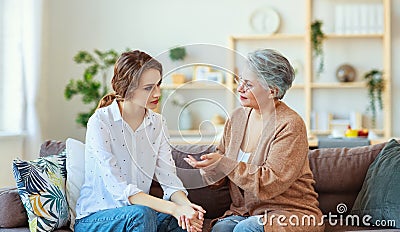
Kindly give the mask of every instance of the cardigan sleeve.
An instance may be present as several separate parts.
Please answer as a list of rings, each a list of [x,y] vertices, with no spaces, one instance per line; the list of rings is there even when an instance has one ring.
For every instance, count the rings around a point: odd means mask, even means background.
[[[259,166],[242,162],[238,162],[225,156],[219,162],[215,168],[228,175],[229,179],[239,187],[247,191],[253,192],[260,200],[270,199],[286,191],[300,176],[301,170],[303,169],[305,162],[308,162],[307,156],[308,152],[308,143],[306,131],[303,122],[294,122],[292,121],[285,124],[276,136],[271,144],[271,148],[269,152],[266,160],[263,164]]]
[[[222,172],[217,171],[216,167],[218,164],[218,162],[215,163],[205,168],[200,169],[200,173],[202,176],[204,182],[209,185],[213,185],[215,188],[221,185],[226,182],[225,181],[226,174]],[[225,148],[226,144],[229,144],[229,142],[231,131],[231,126],[230,119],[227,119],[227,120],[224,127],[224,133],[219,144],[216,148],[216,152],[224,156],[225,154]]]
[[[224,126],[224,133],[222,138],[216,149],[216,151],[222,155],[226,154],[225,153],[225,146],[227,143],[226,139],[227,140],[230,136],[227,135],[229,135],[231,130],[231,126],[230,119],[227,119],[227,120]]]

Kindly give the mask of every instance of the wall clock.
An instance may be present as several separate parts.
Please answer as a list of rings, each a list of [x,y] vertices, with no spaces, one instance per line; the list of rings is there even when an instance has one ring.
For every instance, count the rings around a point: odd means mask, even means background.
[[[262,33],[270,34],[275,33],[279,29],[280,21],[280,17],[278,13],[273,9],[269,7],[263,7],[265,8],[260,8],[256,10],[251,14],[250,19],[250,24],[252,28],[255,32]]]

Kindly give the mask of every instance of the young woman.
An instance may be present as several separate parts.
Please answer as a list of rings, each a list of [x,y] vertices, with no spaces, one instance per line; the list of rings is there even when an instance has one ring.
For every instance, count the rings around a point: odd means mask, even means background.
[[[324,227],[320,225],[322,214],[318,207],[317,194],[313,188],[314,180],[309,166],[308,155],[308,143],[306,129],[303,121],[298,114],[281,101],[287,91],[291,86],[294,79],[294,71],[287,59],[279,53],[273,50],[266,49],[256,51],[248,55],[248,67],[241,78],[238,78],[238,90],[242,107],[234,111],[231,117],[226,123],[223,137],[215,153],[203,155],[200,162],[190,156],[184,159],[193,167],[200,168],[204,178],[207,182],[221,184],[224,180],[229,182],[232,203],[230,208],[223,217],[219,219],[213,227],[214,232],[225,231],[323,231]]]
[[[169,145],[166,124],[160,115],[150,110],[156,108],[160,95],[160,88],[162,73],[162,67],[160,63],[146,53],[137,50],[121,54],[114,67],[114,75],[111,82],[114,92],[105,96],[100,102],[98,108],[89,120],[87,127],[85,155],[85,180],[76,206],[77,216],[75,231],[182,231],[186,229],[190,231],[202,231],[204,209],[190,202],[187,197],[187,193],[177,176]],[[153,178],[159,182],[164,192],[164,198],[160,199],[149,195],[150,186]]]

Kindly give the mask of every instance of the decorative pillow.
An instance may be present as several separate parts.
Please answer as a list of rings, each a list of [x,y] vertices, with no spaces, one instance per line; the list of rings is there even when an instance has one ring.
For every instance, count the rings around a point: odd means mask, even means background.
[[[54,140],[47,140],[41,145],[39,157],[45,157],[50,155],[59,154],[63,151],[65,150],[66,146],[65,142]]]
[[[68,210],[68,206],[65,194],[66,170],[66,153],[64,150],[62,153],[45,157],[41,157],[32,161],[24,161],[16,158],[13,162],[13,173],[17,183],[18,192],[25,208],[28,214],[28,218],[30,231],[52,231],[56,229],[67,225],[69,217]]]
[[[361,190],[358,195],[354,204],[351,214],[357,215],[361,218],[367,215],[371,219],[369,222],[375,225],[381,222],[391,222],[395,221],[395,227],[400,229],[400,199],[399,195],[400,189],[400,144],[395,140],[393,139],[389,141],[376,158],[374,162],[370,165]]]
[[[75,209],[77,200],[79,196],[81,187],[84,183],[85,161],[85,144],[77,140],[70,138],[66,139],[66,147],[67,157],[66,164],[67,174],[66,191],[67,199],[69,207],[69,211],[71,219],[70,228],[72,230],[74,230],[74,227],[76,215],[76,211]]]

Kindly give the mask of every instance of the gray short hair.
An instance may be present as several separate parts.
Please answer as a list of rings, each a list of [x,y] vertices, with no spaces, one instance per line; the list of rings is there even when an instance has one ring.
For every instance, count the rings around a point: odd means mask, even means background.
[[[257,50],[248,54],[248,63],[252,71],[256,72],[260,84],[266,89],[278,89],[278,93],[274,93],[276,98],[281,99],[283,98],[286,92],[292,85],[295,76],[293,68],[287,59],[280,53],[274,50],[270,49],[264,49],[260,50]]]

